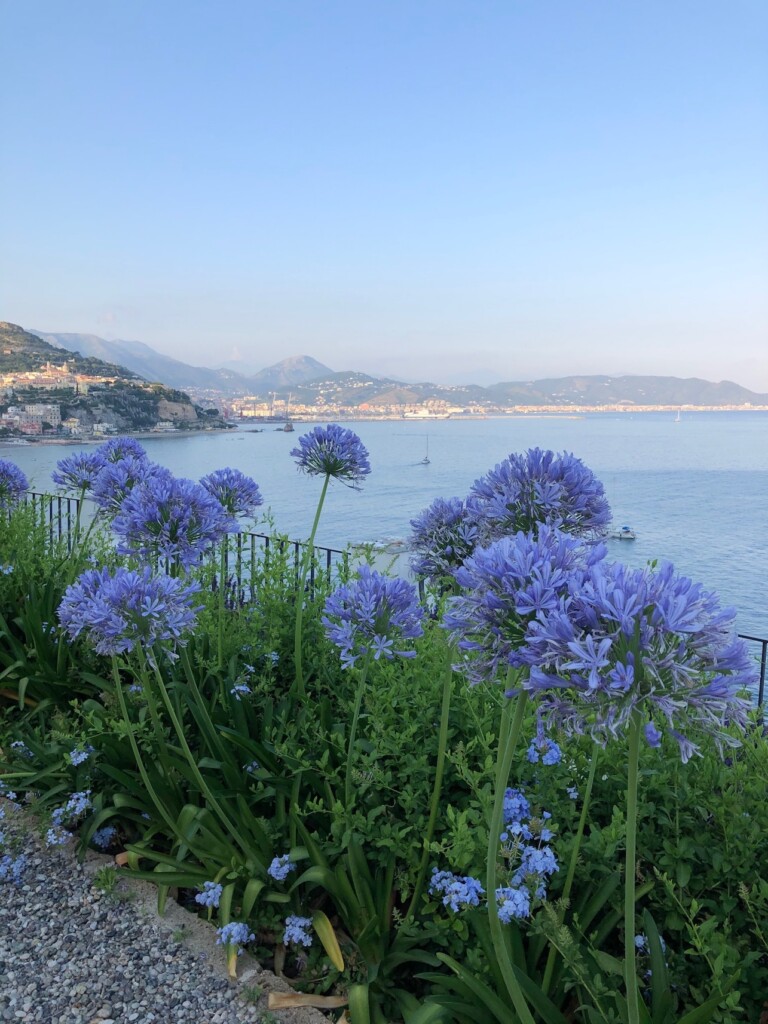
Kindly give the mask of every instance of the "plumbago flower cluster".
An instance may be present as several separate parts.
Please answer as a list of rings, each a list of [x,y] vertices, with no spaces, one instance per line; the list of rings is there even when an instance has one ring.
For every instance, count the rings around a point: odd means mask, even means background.
[[[327,600],[322,621],[329,639],[340,649],[342,666],[350,669],[360,657],[372,654],[375,660],[382,658],[391,660],[396,656],[412,659],[416,654],[410,647],[410,642],[424,635],[421,623],[424,614],[414,587],[404,580],[386,577],[367,566],[361,566],[357,579],[338,588]]]
[[[544,812],[534,815],[529,801],[521,790],[507,788],[504,798],[503,831],[500,836],[500,853],[509,876],[506,884],[498,887],[495,892],[499,918],[505,924],[530,917],[533,904],[546,900],[549,877],[559,869],[556,855],[549,845],[555,834],[550,825],[551,814]],[[431,894],[439,897],[444,905],[454,913],[486,905],[485,891],[480,881],[470,876],[461,876],[434,867],[428,889]]]

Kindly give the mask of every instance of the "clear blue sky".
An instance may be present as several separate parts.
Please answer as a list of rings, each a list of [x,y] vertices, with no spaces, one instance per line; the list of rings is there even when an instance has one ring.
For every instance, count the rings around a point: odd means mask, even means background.
[[[139,340],[188,362],[214,366],[236,355],[258,367],[304,352],[330,365],[421,379],[484,382],[576,373],[651,373],[729,379],[768,392],[768,4],[763,0],[348,0],[0,0],[0,218],[0,318],[43,330]]]

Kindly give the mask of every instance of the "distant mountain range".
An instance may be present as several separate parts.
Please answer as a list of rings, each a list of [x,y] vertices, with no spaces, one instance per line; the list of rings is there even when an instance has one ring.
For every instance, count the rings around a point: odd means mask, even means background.
[[[695,406],[768,405],[768,397],[729,381],[715,383],[701,379],[658,376],[572,376],[531,381],[503,382],[485,387],[477,385],[443,386],[427,382],[407,383],[391,378],[377,378],[358,371],[334,371],[309,356],[293,356],[251,375],[234,371],[235,361],[219,368],[197,367],[163,355],[138,341],[108,341],[91,334],[66,334],[37,331],[31,332],[53,345],[122,366],[146,379],[211,398],[254,395],[266,398],[273,392],[284,399],[290,393],[297,404],[316,404],[319,397],[352,406],[373,402],[397,405],[417,404],[434,398],[454,404],[478,404],[493,407],[552,405],[565,407],[625,404]]]

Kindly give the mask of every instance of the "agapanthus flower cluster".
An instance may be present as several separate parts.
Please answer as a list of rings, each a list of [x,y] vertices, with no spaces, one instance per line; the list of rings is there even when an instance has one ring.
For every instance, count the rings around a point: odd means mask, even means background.
[[[305,917],[294,915],[289,915],[285,920],[285,928],[282,941],[285,946],[292,944],[301,945],[307,948],[311,946],[313,941],[313,936],[309,933],[312,926],[312,919]]]
[[[119,511],[125,499],[138,484],[145,482],[153,476],[163,472],[162,468],[151,462],[145,456],[127,455],[118,461],[108,460],[94,482],[92,489],[92,497],[103,511],[113,515]]]
[[[456,573],[456,578],[463,590],[463,595],[449,599],[443,621],[465,659],[456,667],[466,674],[472,684],[495,680],[511,667],[517,668],[524,664],[522,653],[528,642],[529,631],[533,622],[560,607],[566,607],[581,586],[590,565],[605,556],[603,545],[587,545],[555,529],[544,526],[535,532],[519,533],[477,550]]]
[[[716,596],[676,572],[669,562],[658,568],[631,569],[619,564],[595,566],[568,606],[555,609],[531,627],[526,653],[531,675],[523,685],[537,695],[541,712],[551,724],[570,734],[588,733],[601,744],[624,733],[636,711],[645,725],[645,738],[651,746],[659,746],[664,727],[677,742],[684,763],[699,749],[686,733],[692,730],[712,735],[719,749],[739,743],[726,729],[731,726],[745,727],[750,703],[741,693],[756,682],[756,671],[744,644],[735,635],[733,609],[722,610]]]
[[[372,654],[375,660],[382,658],[393,660],[395,656],[407,658],[415,657],[415,652],[409,644],[423,635],[421,623],[424,613],[413,585],[404,580],[387,577],[366,566],[362,566],[356,579],[340,587],[327,599],[322,620],[327,637],[340,649],[342,666],[351,668],[360,657]]]
[[[104,468],[105,462],[103,455],[97,450],[90,452],[77,452],[58,461],[57,468],[52,474],[52,481],[61,487],[86,493],[92,489],[99,475]]]
[[[218,928],[216,933],[217,937],[216,943],[238,947],[238,956],[242,953],[242,947],[250,942],[255,940],[255,935],[246,923],[234,922],[230,922],[222,927]]]
[[[602,484],[579,458],[565,452],[559,454],[535,448],[520,454],[512,454],[473,484],[470,495],[482,524],[483,544],[517,532],[535,530],[542,524],[556,527],[565,532],[583,536],[602,531],[610,522],[611,514]]]
[[[211,908],[218,908],[223,890],[223,885],[210,881],[205,881],[201,892],[195,895],[195,902],[201,905]]]
[[[290,854],[286,854],[273,858],[267,870],[269,876],[278,881],[284,881],[291,872],[295,871],[297,867],[296,863],[292,861]]]
[[[216,499],[201,485],[187,479],[177,478],[166,469],[159,469],[136,485],[125,498],[111,526],[120,539],[117,551],[151,561],[164,559],[187,568],[199,562],[208,550],[235,526],[233,519]]]
[[[109,439],[96,450],[105,463],[118,463],[127,459],[147,460],[147,452],[135,438],[124,436]]]
[[[202,478],[200,483],[223,507],[231,517],[253,517],[258,506],[262,505],[263,499],[258,486],[255,481],[238,470],[227,467],[213,472]]]
[[[359,486],[363,479],[371,471],[368,459],[368,452],[357,435],[352,431],[335,424],[330,424],[326,427],[318,426],[299,438],[299,447],[292,449],[290,455],[295,459],[300,470],[311,475],[327,476],[355,488]]]
[[[456,913],[468,908],[479,906],[486,892],[478,880],[470,876],[459,876],[447,871],[443,871],[433,868],[428,890],[430,894],[440,897],[443,904]]]
[[[29,489],[29,484],[27,478],[21,469],[10,460],[0,459],[0,509],[7,509],[13,507]]]
[[[410,545],[413,554],[410,564],[414,573],[434,582],[453,576],[455,572],[472,553],[477,545],[479,536],[478,525],[472,503],[456,497],[446,499],[438,498],[416,518],[411,520],[412,534]]]
[[[87,570],[66,591],[58,610],[58,615],[63,628],[73,640],[84,634],[98,654],[115,655],[131,652],[137,645],[148,649],[157,643],[166,644],[166,652],[173,657],[173,647],[186,643],[184,635],[195,624],[196,612],[192,602],[200,587],[162,574],[153,574],[149,566],[137,572],[120,567],[113,571],[108,568]]]

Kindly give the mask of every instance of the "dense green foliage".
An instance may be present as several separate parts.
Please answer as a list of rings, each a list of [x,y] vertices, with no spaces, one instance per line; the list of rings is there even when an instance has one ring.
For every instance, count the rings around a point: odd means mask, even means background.
[[[96,656],[85,642],[69,643],[55,627],[57,607],[67,586],[95,555],[101,564],[117,562],[106,535],[90,533],[87,552],[55,544],[27,506],[0,519],[0,632],[1,770],[5,787],[28,799],[47,830],[52,812],[74,792],[91,791],[93,809],[75,824],[82,849],[108,824],[116,830],[108,848],[130,852],[129,870],[157,882],[161,900],[176,886],[193,911],[210,914],[220,924],[246,920],[256,934],[255,953],[303,990],[347,994],[354,1024],[370,1021],[517,1021],[494,955],[484,908],[453,913],[423,885],[425,866],[483,878],[503,692],[492,685],[470,689],[450,668],[451,656],[436,604],[413,661],[373,661],[365,680],[357,741],[350,755],[348,743],[360,672],[344,670],[321,625],[323,603],[333,584],[320,574],[304,605],[302,644],[306,696],[297,696],[294,686],[295,559],[275,548],[253,568],[256,600],[245,602],[234,580],[221,594],[217,557],[195,573],[201,584],[199,626],[176,662],[150,650],[112,659]],[[725,763],[711,748],[682,766],[675,743],[641,750],[637,876],[637,930],[647,937],[640,978],[647,1021],[759,1021],[768,989],[768,810],[764,798],[768,769],[768,746],[758,725]],[[507,926],[505,942],[538,1021],[622,1021],[622,883],[627,752],[620,742],[598,749],[586,738],[563,742],[564,760],[552,766],[529,763],[524,751],[536,728],[529,713],[509,784],[523,789],[550,818],[560,868],[533,920]],[[282,943],[286,915],[311,916],[319,940],[308,951]],[[559,902],[577,837],[583,797],[592,771],[594,784],[569,901]],[[443,719],[447,727],[445,763],[433,836],[428,838]],[[193,898],[207,880],[224,886],[218,910],[202,911]],[[272,859],[288,853],[297,867],[281,882],[267,872]],[[347,757],[352,757],[353,794],[344,800]],[[70,752],[91,749],[88,758],[75,766]],[[223,650],[216,649],[223,614]]]

